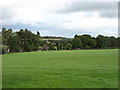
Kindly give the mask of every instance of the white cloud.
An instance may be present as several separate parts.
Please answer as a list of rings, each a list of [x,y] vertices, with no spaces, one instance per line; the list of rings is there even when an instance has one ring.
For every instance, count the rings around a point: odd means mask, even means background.
[[[55,29],[56,29],[56,32],[59,32],[59,30],[68,30],[70,33],[73,29],[74,31],[75,32],[94,32],[92,33],[96,32],[104,34],[108,33],[108,35],[116,35],[117,31],[108,30],[110,27],[116,29],[116,28],[118,24],[117,18],[112,18],[100,17],[100,15],[99,11],[88,12],[83,11],[68,13],[64,14],[56,13],[58,11],[66,8],[67,5],[71,3],[68,2],[75,2],[71,0],[3,0],[1,4],[0,2],[0,8],[3,8],[2,24],[5,25],[11,25],[19,23],[26,24],[31,24],[38,27],[52,27],[49,29],[41,30],[41,34],[42,32],[44,36],[46,32],[47,36],[49,32],[49,35],[55,35],[55,33],[49,30]],[[41,23],[47,26],[41,26],[40,23]],[[106,29],[106,32],[104,32],[104,29]],[[100,29],[100,28],[105,28],[101,30]]]

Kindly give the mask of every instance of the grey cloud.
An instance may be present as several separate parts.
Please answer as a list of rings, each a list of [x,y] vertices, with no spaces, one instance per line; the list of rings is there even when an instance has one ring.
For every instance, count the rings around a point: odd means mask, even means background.
[[[110,10],[112,11],[108,10],[110,11],[102,11],[100,12],[100,16],[105,17],[111,18],[115,18],[118,17],[118,12],[115,10]]]
[[[65,8],[58,11],[56,12],[59,13],[64,13],[62,14],[77,12],[83,11],[84,12],[91,12],[98,11],[99,12],[101,17],[107,17],[111,18],[119,16],[118,15],[117,11],[118,13],[118,3],[116,2],[69,2],[68,5],[67,3]]]

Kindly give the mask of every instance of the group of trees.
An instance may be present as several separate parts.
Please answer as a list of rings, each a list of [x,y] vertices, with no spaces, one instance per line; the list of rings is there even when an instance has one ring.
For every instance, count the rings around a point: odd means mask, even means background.
[[[120,40],[120,39],[118,36],[117,38],[113,36],[109,37],[107,36],[99,35],[95,38],[96,37],[91,37],[91,36],[87,34],[81,35],[75,35],[73,39],[68,38],[64,38],[60,37],[58,37],[62,39],[54,40],[50,40],[48,39],[49,38],[54,38],[52,37],[43,37],[46,38],[49,40],[43,40],[42,41],[42,37],[41,37],[39,32],[37,30],[37,34],[32,33],[30,30],[24,29],[26,30],[20,29],[20,31],[14,32],[12,32],[12,29],[10,29],[2,28],[2,33],[1,31],[2,36],[3,52],[4,54],[6,49],[8,53],[9,52],[24,52],[40,50],[64,50],[81,49],[90,49],[107,48],[118,48],[119,45],[120,47],[120,44],[118,43]],[[55,39],[57,38],[56,36]]]
[[[119,36],[118,38],[116,38],[113,36],[109,37],[101,35],[99,35],[95,38],[96,37],[92,37],[89,35],[86,34],[82,35],[75,35],[74,39],[73,40],[73,48],[77,49],[78,48],[88,49],[92,49],[97,48],[95,49],[102,48],[118,48],[118,43],[119,45],[118,41],[120,40]]]
[[[37,32],[37,35],[34,34],[30,31],[26,29],[25,30],[21,29],[19,30],[21,31],[16,32],[12,32],[12,29],[8,29],[8,30],[4,28],[2,28],[2,33],[1,31],[2,35],[2,42],[4,46],[5,47],[6,46],[9,51],[7,52],[20,52],[33,51],[38,50],[41,42],[40,43],[40,39],[39,32]],[[5,52],[5,48],[4,48],[3,49],[3,54]]]

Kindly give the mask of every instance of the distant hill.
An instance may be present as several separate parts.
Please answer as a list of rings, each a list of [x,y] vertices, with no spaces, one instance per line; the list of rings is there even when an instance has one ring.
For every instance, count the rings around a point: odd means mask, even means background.
[[[41,37],[42,39],[43,40],[61,40],[65,39],[69,39],[71,38],[62,37],[50,36],[45,36]]]

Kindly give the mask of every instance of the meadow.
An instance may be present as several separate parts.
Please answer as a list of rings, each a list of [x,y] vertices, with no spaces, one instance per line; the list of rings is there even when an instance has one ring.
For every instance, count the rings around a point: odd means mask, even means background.
[[[3,80],[2,82],[3,88],[117,88],[118,86],[118,50],[116,49],[106,49],[102,50],[81,50],[61,51],[47,51],[27,52],[19,53],[7,54],[3,55],[3,67]]]

